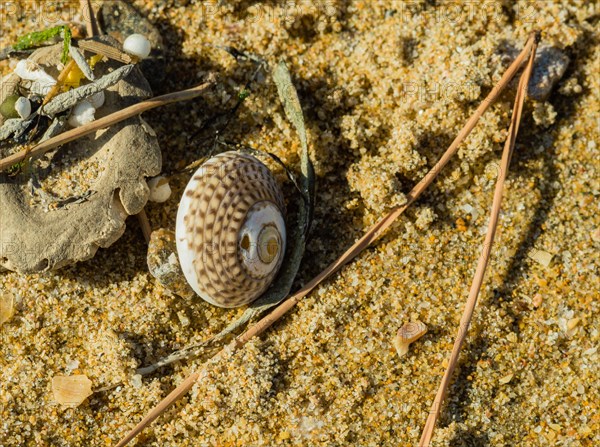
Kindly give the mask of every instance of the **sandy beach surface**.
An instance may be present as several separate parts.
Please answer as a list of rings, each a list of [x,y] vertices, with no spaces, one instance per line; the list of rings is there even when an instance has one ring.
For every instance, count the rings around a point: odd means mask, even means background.
[[[332,0],[313,2],[136,0],[133,4],[159,29],[165,44],[165,79],[153,83],[156,95],[200,84],[209,72],[219,73],[219,85],[203,98],[146,112],[143,117],[156,131],[162,151],[164,172],[171,172],[207,154],[214,138],[213,118],[231,107],[256,68],[253,62],[234,59],[222,45],[259,55],[272,65],[282,58],[287,61],[303,107],[317,178],[317,203],[312,233],[296,285],[300,287],[334,260],[388,209],[404,202],[406,194],[437,160],[522,47],[532,29],[541,30],[542,44],[557,47],[571,63],[546,100],[527,102],[507,182],[497,236],[482,291],[432,446],[600,446],[599,296],[600,200],[599,165],[600,56],[597,3],[585,1],[469,2]],[[188,396],[155,422],[132,446],[416,446],[447,363],[484,238],[500,156],[508,128],[515,91],[514,85],[492,106],[431,187],[372,247],[312,292],[275,325],[227,359],[212,365]],[[204,366],[205,358],[176,363],[139,380],[134,371],[184,346],[210,338],[244,311],[216,308],[198,298],[187,300],[166,292],[147,271],[145,242],[137,220],[132,217],[122,238],[90,260],[57,271],[35,274],[0,273],[0,293],[14,301],[14,315],[0,327],[0,446],[109,446],[114,444],[179,382]],[[276,87],[264,73],[260,73],[222,139],[272,151],[294,170],[299,170],[298,140],[279,103]],[[0,47],[5,48],[23,34],[64,21],[79,20],[79,2],[0,2]],[[75,409],[57,404],[52,391],[53,376],[86,374],[96,392]],[[146,208],[152,228],[174,228],[178,199],[189,177],[171,177],[172,197],[164,204],[149,203]],[[419,320],[426,324],[429,332],[399,358],[391,341],[403,323]],[[10,60],[0,63],[3,76],[12,70]]]

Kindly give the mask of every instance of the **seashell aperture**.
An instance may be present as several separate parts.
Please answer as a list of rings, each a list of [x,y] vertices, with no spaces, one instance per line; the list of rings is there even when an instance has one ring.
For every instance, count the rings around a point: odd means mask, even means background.
[[[244,305],[258,298],[270,285],[282,264],[286,243],[283,195],[276,181],[267,167],[253,156],[232,151],[218,155],[208,160],[194,173],[185,190],[179,205],[176,224],[176,243],[180,264],[187,281],[197,294],[205,300],[217,306],[229,308]]]

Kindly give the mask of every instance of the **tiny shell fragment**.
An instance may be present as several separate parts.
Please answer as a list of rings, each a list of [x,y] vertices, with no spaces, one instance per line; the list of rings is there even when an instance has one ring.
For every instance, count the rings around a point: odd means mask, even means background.
[[[72,376],[55,376],[52,380],[52,388],[55,401],[62,405],[76,407],[85,401],[86,398],[93,394],[91,389],[92,383],[85,375],[74,375]]]
[[[510,382],[514,376],[514,374],[512,373],[509,374],[499,379],[499,382],[502,384],[506,384]]]
[[[150,194],[149,199],[150,201],[158,203],[162,203],[167,201],[171,195],[171,190],[168,179],[162,176],[158,176],[148,180],[148,185]]]
[[[427,331],[427,326],[423,323],[419,321],[404,324],[399,330],[393,341],[394,346],[397,351],[399,356],[403,356],[409,351],[409,345],[423,336]]]
[[[12,293],[7,293],[5,292],[0,295],[0,326],[6,322],[11,319],[14,313],[14,297]]]
[[[528,254],[529,257],[545,267],[549,266],[552,260],[553,256],[552,254],[546,251],[542,250],[532,249]]]

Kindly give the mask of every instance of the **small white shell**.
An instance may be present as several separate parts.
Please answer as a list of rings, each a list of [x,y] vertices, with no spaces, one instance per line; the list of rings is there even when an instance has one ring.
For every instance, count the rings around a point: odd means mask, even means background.
[[[148,57],[151,51],[151,45],[148,39],[144,35],[138,34],[132,34],[126,38],[123,44],[123,50],[127,53],[138,57],[142,59]]]
[[[87,100],[82,100],[74,106],[70,116],[68,120],[69,125],[73,127],[77,127],[82,126],[91,122],[95,120],[95,114],[96,110],[92,104]]]
[[[18,61],[14,71],[17,75],[24,80],[31,81],[30,90],[37,94],[43,95],[47,94],[57,81],[50,75],[45,72],[42,67],[32,60],[26,59]]]
[[[197,294],[210,303],[222,307],[237,307],[248,303],[259,297],[270,285],[282,263],[285,251],[286,235],[283,213],[284,207],[283,194],[267,167],[254,157],[236,152],[225,152],[206,161],[193,175],[185,190],[179,206],[176,227],[176,241],[179,260],[187,281]]]
[[[149,179],[147,183],[150,191],[149,200],[153,202],[160,203],[166,202],[170,198],[171,194],[171,189],[169,184],[168,179],[162,176],[159,176]]]
[[[31,104],[28,98],[24,97],[19,97],[15,103],[15,110],[20,117],[20,118],[24,119],[28,118],[31,114]]]

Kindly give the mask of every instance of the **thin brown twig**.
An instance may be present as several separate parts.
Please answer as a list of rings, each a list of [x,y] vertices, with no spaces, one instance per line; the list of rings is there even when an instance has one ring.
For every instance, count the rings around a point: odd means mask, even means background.
[[[143,234],[147,244],[148,242],[149,244],[152,231],[152,229],[149,220],[145,211],[145,209],[142,209],[137,215],[140,226]]]
[[[99,29],[92,5],[90,0],[80,0],[81,13],[84,19],[86,26],[86,31],[87,37],[93,37],[99,35]]]
[[[510,125],[502,156],[501,163],[496,184],[487,232],[484,240],[482,252],[479,259],[463,314],[461,318],[449,362],[434,400],[421,436],[419,447],[428,447],[432,438],[436,423],[441,411],[441,407],[446,396],[450,381],[456,366],[462,346],[465,340],[485,274],[490,257],[498,222],[502,199],[504,185],[521,120],[524,101],[526,96],[527,87],[531,74],[537,46],[537,39],[532,47],[527,66],[520,79],[515,101]]]
[[[71,71],[76,66],[76,62],[72,59],[63,69],[59,75],[54,86],[50,90],[44,98],[42,102],[42,107],[46,105],[51,99],[55,97],[64,83],[68,76]]]
[[[469,134],[485,111],[501,93],[512,79],[533,47],[535,36],[532,32],[523,50],[507,70],[498,83],[482,102],[439,161],[411,191],[407,196],[407,203],[393,210],[374,225],[340,257],[298,291],[289,297],[271,312],[259,321],[213,357],[210,361],[226,356],[245,345],[249,340],[262,333],[292,308],[318,285],[354,258],[381,235],[423,192],[430,185],[457,150],[459,145]],[[145,416],[135,427],[120,440],[116,447],[122,447],[126,445],[189,390],[195,381],[203,377],[208,365],[206,363],[200,374],[195,372],[179,385],[164,399]]]
[[[0,160],[0,172],[1,172],[22,161],[28,156],[35,157],[40,156],[49,151],[55,148],[97,131],[103,129],[154,108],[181,101],[189,100],[197,97],[214,85],[216,81],[216,77],[212,72],[208,77],[207,81],[192,88],[155,97],[118,111],[80,127],[64,132],[56,136],[38,144],[29,150],[24,150]]]

